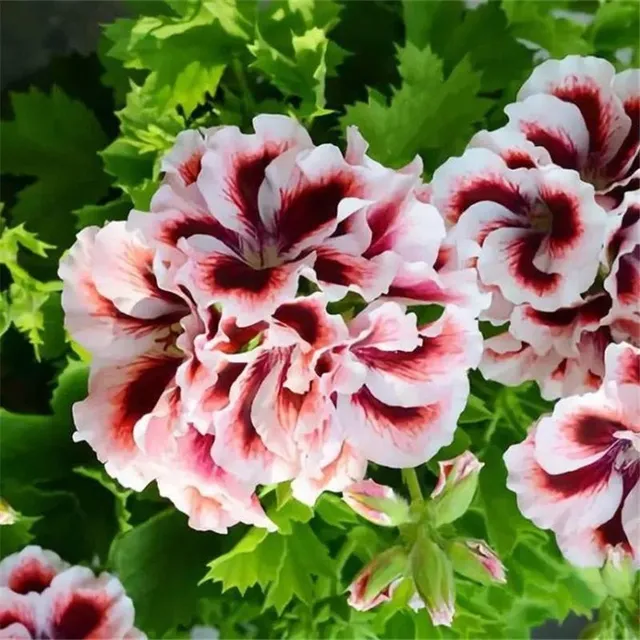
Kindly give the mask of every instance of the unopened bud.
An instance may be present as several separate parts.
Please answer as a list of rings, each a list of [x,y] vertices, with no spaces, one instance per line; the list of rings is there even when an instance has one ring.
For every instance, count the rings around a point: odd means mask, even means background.
[[[631,595],[635,576],[633,561],[631,554],[625,551],[621,544],[608,549],[605,563],[601,573],[602,579],[609,594],[617,598],[625,598]]]
[[[440,468],[439,479],[431,495],[434,508],[434,523],[436,527],[452,522],[464,514],[470,505],[476,491],[479,477],[479,473],[483,465],[472,453],[468,451],[453,459],[439,463]]]
[[[455,572],[479,583],[488,584],[495,582],[502,583],[506,582],[505,568],[499,558],[483,540],[454,540],[447,550]]]
[[[408,521],[409,517],[409,504],[389,487],[377,483],[372,480],[368,479],[353,484],[343,491],[343,499],[354,511],[366,519],[376,524],[384,526],[397,526]]]
[[[392,547],[375,557],[356,577],[348,589],[350,593],[348,604],[355,609],[361,611],[366,611],[390,599],[394,584],[403,577],[407,569],[408,559],[404,550],[400,547]]]
[[[455,610],[455,598],[453,569],[446,554],[427,534],[425,530],[419,530],[410,558],[411,573],[418,594],[424,603],[434,625],[451,626]]]
[[[15,523],[18,519],[18,514],[4,499],[0,498],[0,525],[11,525]]]

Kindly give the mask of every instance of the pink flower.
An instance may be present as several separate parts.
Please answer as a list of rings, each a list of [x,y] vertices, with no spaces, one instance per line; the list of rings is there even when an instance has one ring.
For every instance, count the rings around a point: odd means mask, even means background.
[[[38,606],[39,602],[37,594],[33,592],[25,594],[20,594],[13,591],[8,587],[0,586],[0,638],[29,639],[38,637],[39,628],[38,623]]]
[[[601,566],[608,548],[620,545],[628,553],[636,552],[628,537],[636,525],[636,506],[628,503],[630,495],[635,496],[640,470],[640,350],[627,344],[608,346],[606,353],[606,371],[603,385],[597,392],[565,398],[557,403],[552,416],[542,417],[523,443],[511,447],[504,456],[508,471],[508,485],[517,495],[521,512],[542,528],[550,528],[557,534],[559,546],[572,562],[581,566]]]
[[[37,546],[29,545],[19,552],[9,555],[0,562],[0,587],[7,587],[16,594],[41,593],[48,587],[55,576],[69,566],[54,552],[44,550]]]

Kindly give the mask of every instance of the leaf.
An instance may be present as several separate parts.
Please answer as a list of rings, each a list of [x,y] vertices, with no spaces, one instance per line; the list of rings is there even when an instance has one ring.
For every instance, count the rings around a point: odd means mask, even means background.
[[[465,424],[481,422],[489,420],[493,418],[493,414],[489,410],[483,400],[472,394],[470,394],[466,405],[458,421],[459,424]]]
[[[399,67],[402,83],[399,89],[393,91],[390,102],[375,93],[370,93],[368,104],[358,103],[347,108],[346,114],[342,119],[342,125],[357,125],[369,143],[372,156],[381,162],[397,167],[411,161],[416,153],[420,153],[429,169],[433,169],[448,156],[461,151],[490,106],[490,102],[477,96],[480,89],[480,75],[472,69],[468,59],[463,59],[445,79],[441,59],[428,48],[420,50],[410,43],[398,51]]]
[[[56,420],[64,424],[73,425],[72,407],[74,403],[85,398],[87,394],[87,389],[89,372],[89,368],[87,364],[79,361],[69,359],[66,366],[58,376],[56,386],[53,392],[51,402],[51,407]]]
[[[289,484],[282,483],[276,488],[277,498],[277,504],[267,510],[267,514],[272,521],[278,526],[279,532],[284,535],[290,535],[293,530],[293,523],[298,522],[307,523],[313,516],[313,510],[309,507],[293,498]]]
[[[77,218],[76,227],[79,230],[85,227],[94,225],[101,226],[107,222],[112,221],[126,220],[127,216],[132,208],[131,200],[124,194],[119,197],[104,204],[96,205],[86,205],[78,209],[73,212]]]
[[[106,144],[106,138],[94,114],[82,103],[70,98],[59,88],[54,87],[49,95],[34,88],[27,92],[11,94],[14,120],[3,122],[3,134],[0,143],[3,173],[33,177],[35,181],[19,193],[17,203],[10,209],[14,222],[29,224],[32,228],[37,228],[39,238],[60,248],[70,245],[74,235],[74,222],[70,212],[88,202],[96,202],[106,193],[109,182],[97,153]]]
[[[330,525],[344,530],[358,523],[359,519],[353,510],[337,496],[325,492],[320,497],[315,507],[315,511],[317,515]]]
[[[634,2],[618,1],[600,3],[595,13],[593,22],[589,29],[590,39],[597,51],[602,52],[614,53],[619,50],[630,47],[635,51],[635,61],[631,66],[638,66],[638,39],[637,35],[640,30],[640,12]]]
[[[128,596],[136,603],[136,624],[151,636],[155,637],[167,630],[181,625],[192,626],[194,613],[194,605],[200,593],[198,584],[207,560],[213,555],[218,544],[218,536],[195,531],[188,527],[185,516],[173,510],[166,510],[131,530],[118,536],[113,543],[109,559],[111,569],[116,573],[123,584]]]
[[[30,517],[17,514],[15,523],[0,525],[0,559],[12,554],[20,551],[26,546],[33,541],[34,535],[31,531],[34,524],[39,519],[36,517]]]

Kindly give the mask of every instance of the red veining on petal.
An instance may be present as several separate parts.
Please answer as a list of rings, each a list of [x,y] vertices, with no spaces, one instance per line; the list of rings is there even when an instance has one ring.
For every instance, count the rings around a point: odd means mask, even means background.
[[[368,209],[367,214],[367,222],[372,234],[371,243],[363,255],[369,259],[384,252],[395,248],[396,233],[393,226],[402,205],[402,199],[397,199],[388,201],[375,205]]]
[[[527,208],[527,203],[517,186],[510,183],[504,178],[498,175],[478,177],[472,180],[461,180],[454,192],[449,206],[448,217],[451,222],[456,222],[459,218],[469,207],[478,202],[486,201],[495,202],[505,207],[513,213],[524,213]]]
[[[312,345],[317,341],[320,331],[319,319],[316,310],[308,305],[301,303],[288,303],[280,306],[273,315],[274,319],[291,328],[298,333],[303,340]]]
[[[25,612],[19,609],[16,608],[12,609],[3,609],[0,613],[0,630],[3,630],[14,624],[19,624],[25,627],[32,637],[36,637],[36,630],[33,618],[29,615],[21,615]]]
[[[273,288],[277,288],[283,282],[285,275],[280,268],[273,268],[255,269],[234,257],[217,254],[213,266],[207,269],[205,264],[205,270],[204,274],[206,285],[215,290],[231,291],[240,292],[245,291],[251,294],[257,294],[266,292]]]
[[[640,219],[640,205],[631,204],[627,209],[623,215],[620,225],[610,239],[608,247],[608,251],[611,260],[616,257],[624,240],[628,237],[630,228],[634,226]]]
[[[554,191],[544,187],[541,192],[541,196],[549,210],[551,215],[551,229],[549,237],[549,250],[554,257],[560,257],[577,243],[584,230],[580,218],[580,205],[575,197],[562,191]]]
[[[168,357],[142,356],[135,364],[130,378],[112,400],[117,404],[117,410],[112,420],[110,427],[113,439],[123,448],[133,451],[136,447],[133,437],[133,428],[138,420],[153,410],[174,376],[182,359],[175,357]]]
[[[632,348],[626,348],[619,357],[618,370],[616,377],[617,384],[635,384],[640,385],[640,355],[634,352]]]
[[[32,558],[27,558],[14,568],[9,578],[8,587],[17,594],[26,594],[30,592],[40,593],[48,587],[56,574],[52,568],[42,564],[38,559]]]
[[[160,240],[168,244],[175,246],[180,238],[188,238],[194,235],[205,235],[214,237],[220,240],[230,247],[235,249],[238,245],[237,237],[234,233],[221,225],[211,214],[203,212],[199,217],[185,216],[180,217],[176,216],[164,222],[161,227],[159,234]]]
[[[624,178],[625,170],[631,160],[638,152],[640,144],[640,97],[634,96],[624,102],[624,108],[627,115],[631,121],[631,126],[628,134],[615,155],[607,166],[606,173],[612,180]]]
[[[613,434],[618,431],[624,431],[627,427],[614,417],[585,412],[580,415],[572,417],[567,423],[562,425],[562,430],[573,434],[573,439],[591,454],[597,453],[607,449],[611,446],[615,445],[617,441]]]
[[[64,640],[90,638],[103,621],[106,612],[110,605],[109,597],[103,594],[96,595],[77,592],[72,594],[68,600],[62,603],[56,603],[54,617],[52,623],[52,639]]]
[[[640,298],[640,245],[637,245],[632,252],[626,254],[620,258],[616,275],[617,295],[618,300],[624,304],[629,306],[633,305],[638,306]]]
[[[214,475],[218,468],[215,464],[211,456],[211,450],[215,438],[213,434],[201,434],[196,429],[191,427],[183,437],[183,444],[187,450],[188,458],[188,466],[191,471],[204,478],[209,478]]]
[[[201,151],[197,151],[188,159],[180,165],[179,170],[180,175],[187,186],[192,184],[196,181],[201,170],[201,163],[203,152]]]
[[[541,271],[534,266],[533,261],[542,241],[542,234],[530,234],[511,242],[507,249],[507,257],[510,270],[515,279],[519,281],[522,286],[534,290],[539,296],[553,291],[560,285],[561,277],[557,274],[549,274]]]
[[[581,113],[589,133],[589,154],[597,156],[603,152],[606,146],[612,119],[611,108],[606,105],[602,99],[599,85],[593,79],[581,79],[576,76],[569,76],[564,80],[563,84],[552,89],[552,94],[561,99],[577,106]]]
[[[571,169],[578,169],[578,153],[572,141],[565,133],[558,131],[550,131],[545,129],[535,122],[527,122],[521,124],[521,129],[526,136],[534,145],[542,147],[548,151],[551,158],[554,163],[561,167]]]
[[[603,294],[592,297],[579,306],[561,308],[552,312],[546,312],[537,310],[530,306],[526,307],[525,313],[528,319],[537,324],[552,327],[567,327],[579,320],[583,324],[589,324],[605,317],[611,308],[612,302],[610,297],[606,294]]]

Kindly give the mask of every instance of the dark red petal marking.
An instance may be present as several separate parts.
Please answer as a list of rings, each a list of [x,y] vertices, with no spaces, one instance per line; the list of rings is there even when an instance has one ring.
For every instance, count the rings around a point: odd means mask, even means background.
[[[616,257],[620,249],[621,244],[627,237],[629,232],[629,228],[634,226],[640,219],[640,205],[634,205],[629,206],[623,216],[620,225],[611,238],[608,248],[609,255],[612,260]]]
[[[320,330],[317,314],[314,309],[304,304],[288,303],[280,306],[273,315],[274,319],[291,328],[298,333],[303,340],[312,345],[317,341]]]
[[[553,88],[552,94],[561,99],[577,106],[582,115],[589,133],[589,155],[600,155],[606,147],[612,116],[610,109],[602,101],[598,84],[591,80],[582,81],[574,76],[566,78],[564,85]]]
[[[617,442],[613,434],[618,431],[625,431],[627,427],[616,419],[596,414],[588,413],[574,417],[569,425],[562,426],[564,431],[573,431],[575,439],[583,448],[590,450],[591,453],[596,453],[613,445]]]
[[[347,255],[327,249],[318,252],[316,260],[314,264],[314,270],[318,279],[323,282],[344,286],[348,286],[352,284],[362,285],[372,277],[372,269],[375,269],[375,264],[370,262],[365,257]]]
[[[612,302],[611,298],[606,294],[602,294],[589,299],[580,306],[561,308],[556,311],[550,312],[539,311],[531,307],[527,307],[526,312],[527,318],[533,322],[546,326],[553,327],[567,327],[579,320],[585,324],[597,321],[607,315],[611,308]]]
[[[501,155],[509,169],[528,168],[535,168],[536,164],[532,157],[527,153],[523,151],[513,150],[509,150]]]
[[[179,166],[179,173],[186,185],[192,184],[196,181],[201,170],[201,162],[203,154],[203,151],[197,151],[188,159]]]
[[[224,227],[210,214],[205,213],[198,217],[186,216],[172,218],[163,223],[159,235],[162,242],[175,246],[180,238],[188,238],[194,235],[204,235],[211,236],[218,239],[234,250],[238,249],[238,242],[237,235]]]
[[[240,154],[236,155],[226,185],[225,193],[229,199],[238,209],[240,219],[254,232],[256,239],[261,239],[264,231],[258,208],[258,193],[265,176],[265,170],[272,161],[286,149],[286,144],[272,144],[266,145],[256,153],[244,155]]]
[[[574,196],[560,191],[552,191],[542,188],[541,196],[551,214],[551,229],[549,239],[549,249],[554,257],[560,257],[569,249],[575,245],[583,231],[583,226],[580,220],[579,203]]]
[[[414,434],[418,435],[423,433],[426,427],[438,418],[441,412],[441,406],[436,404],[414,407],[401,407],[388,405],[378,400],[365,386],[356,393],[352,395],[351,400],[362,408],[373,429],[379,433],[399,431],[406,435]]]
[[[62,611],[56,611],[52,626],[52,639],[71,640],[89,638],[102,622],[110,603],[106,595],[84,595],[80,593],[74,593],[68,602],[63,605]]]
[[[510,270],[515,279],[519,281],[523,287],[534,290],[539,296],[554,291],[560,283],[560,274],[549,274],[541,271],[534,266],[533,261],[543,239],[543,234],[529,234],[510,243],[507,250],[508,261]]]
[[[28,559],[21,562],[11,573],[8,583],[8,587],[16,593],[24,595],[30,592],[40,593],[48,587],[57,573],[51,568],[42,564],[38,559]]]
[[[286,252],[306,237],[313,234],[329,223],[337,217],[338,205],[343,198],[354,195],[357,189],[354,179],[349,173],[335,173],[322,181],[314,183],[304,182],[295,190],[282,193],[281,208],[277,215],[279,245],[281,252]]]
[[[527,139],[537,146],[545,148],[548,152],[553,162],[561,167],[569,169],[578,169],[578,153],[576,148],[571,139],[567,136],[556,131],[552,132],[533,122],[521,123],[521,128]]]
[[[402,205],[402,199],[397,199],[378,204],[371,207],[367,212],[367,223],[370,228],[372,234],[371,243],[363,255],[367,258],[371,258],[389,250],[393,250],[395,246],[395,241],[396,233],[393,227]]]
[[[632,252],[621,256],[618,265],[618,270],[616,274],[617,294],[618,300],[626,305],[637,305],[640,298],[640,245],[637,245]]]
[[[622,178],[624,170],[631,160],[638,152],[640,144],[640,97],[635,97],[628,100],[624,103],[624,110],[631,120],[631,127],[625,139],[616,154],[608,164],[606,170],[606,174],[613,180]]]
[[[520,192],[517,186],[510,183],[500,176],[480,177],[468,182],[463,182],[453,195],[450,207],[452,211],[450,215],[452,221],[457,222],[458,218],[471,206],[478,202],[486,201],[495,202],[502,205],[513,213],[524,213],[528,207],[527,201]]]
[[[26,617],[20,614],[25,613],[21,608],[15,607],[10,609],[4,609],[0,610],[0,630],[5,629],[13,624],[21,624],[26,628],[32,637],[36,638],[36,629],[32,618],[28,613]]]
[[[173,357],[142,356],[137,362],[131,378],[113,400],[118,404],[118,410],[113,418],[111,426],[112,437],[118,442],[121,447],[132,450],[136,447],[133,437],[133,428],[138,420],[152,411],[169,384],[173,380],[176,371],[181,362],[181,358]]]
[[[637,354],[630,348],[624,350],[620,357],[619,370],[617,377],[618,384],[636,384],[640,385],[640,355]]]
[[[279,281],[279,270],[275,268],[255,269],[236,258],[229,256],[215,255],[215,267],[209,270],[205,275],[207,283],[212,289],[227,291],[246,291],[255,294],[265,291],[275,286]]]
[[[189,462],[188,466],[190,470],[204,478],[208,478],[214,475],[219,468],[215,464],[211,456],[211,451],[215,438],[213,434],[201,434],[194,428],[190,428],[184,437],[185,440],[188,445],[189,454]]]

